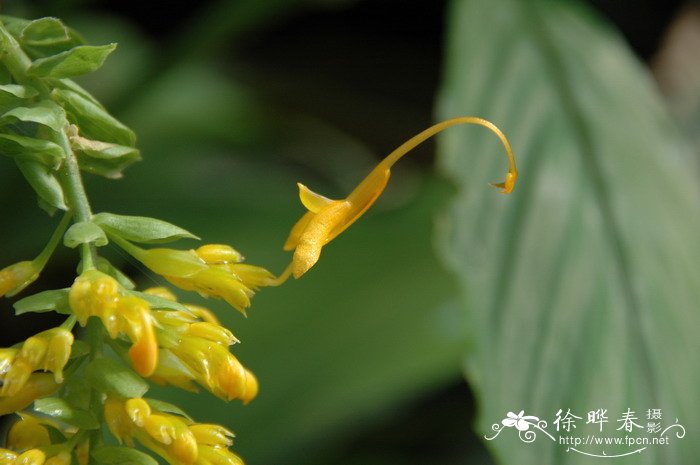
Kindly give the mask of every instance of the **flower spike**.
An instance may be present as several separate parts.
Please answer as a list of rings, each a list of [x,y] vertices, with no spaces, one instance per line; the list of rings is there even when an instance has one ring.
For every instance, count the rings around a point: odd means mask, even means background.
[[[308,271],[318,260],[323,246],[335,238],[352,224],[370,208],[384,190],[390,177],[390,170],[397,161],[414,148],[436,134],[452,126],[464,124],[471,124],[483,126],[493,132],[503,144],[509,163],[505,181],[491,185],[501,189],[501,193],[511,193],[518,176],[512,149],[505,135],[490,121],[478,117],[467,116],[450,119],[434,125],[411,138],[392,152],[373,169],[344,200],[332,200],[314,192],[302,184],[298,183],[300,199],[307,211],[293,227],[283,249],[294,252],[291,264],[271,285],[279,285],[291,275],[298,278]]]

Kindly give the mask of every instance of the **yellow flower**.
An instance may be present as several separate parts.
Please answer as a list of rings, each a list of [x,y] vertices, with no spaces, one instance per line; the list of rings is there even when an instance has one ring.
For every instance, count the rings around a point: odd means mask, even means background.
[[[0,449],[0,465],[46,465],[46,456],[40,449],[32,449],[22,453],[18,454],[10,450],[4,449]]]
[[[206,245],[194,250],[186,251],[162,248],[142,249],[122,239],[115,237],[115,241],[129,253],[154,272],[160,274],[176,286],[184,290],[195,291],[205,297],[216,297],[224,300],[243,314],[250,305],[250,300],[258,288],[274,284],[275,278],[270,272],[261,267],[240,263],[243,257],[231,247],[217,244]]]
[[[196,465],[243,464],[240,459],[227,449],[232,443],[233,433],[218,425],[196,424],[183,417],[153,410],[144,399],[136,398],[125,400],[109,398],[105,401],[104,417],[109,429],[118,440],[132,447],[134,438],[147,448],[155,452],[172,465]]]
[[[143,299],[129,295],[122,289],[114,278],[95,270],[91,270],[84,273],[76,279],[69,293],[69,303],[80,324],[85,326],[89,317],[94,316],[100,318],[110,337],[114,339],[121,333],[125,334],[132,342],[129,354],[136,372],[143,376],[148,376],[152,374],[157,364],[158,351],[152,317],[149,304]]]
[[[308,211],[293,227],[284,246],[284,250],[294,251],[292,262],[287,270],[279,278],[278,282],[283,282],[290,273],[296,278],[302,276],[318,261],[322,248],[346,229],[371,207],[383,191],[389,180],[391,167],[403,156],[419,144],[448,127],[461,124],[474,124],[484,126],[496,134],[502,142],[509,160],[509,168],[504,182],[492,185],[501,188],[502,193],[511,193],[518,175],[511,148],[506,138],[498,128],[488,121],[473,117],[459,117],[442,122],[427,129],[410,139],[391,153],[343,200],[332,200],[313,192],[302,184],[298,183],[300,200]]]
[[[0,271],[0,297],[7,295],[10,297],[18,293],[38,278],[41,268],[35,261],[22,261],[9,266]]]
[[[55,391],[60,386],[55,381],[53,376],[47,373],[32,373],[24,385],[19,391],[12,395],[4,396],[0,396],[0,415],[4,415],[16,412],[25,408],[38,398],[46,396]]]
[[[154,311],[154,315],[159,327],[157,334],[161,353],[159,363],[151,379],[159,384],[171,384],[189,390],[195,390],[192,381],[196,382],[220,398],[227,400],[238,398],[247,403],[257,395],[257,379],[229,352],[228,347],[238,341],[229,330],[215,323],[200,320],[193,315],[178,311]]]
[[[25,340],[20,349],[1,349],[0,354],[0,375],[4,384],[0,390],[0,396],[11,396],[18,393],[22,389],[32,373],[38,369],[53,372],[55,383],[63,383],[63,369],[70,356],[72,343],[74,339],[72,333],[65,328],[57,327],[42,332]]]

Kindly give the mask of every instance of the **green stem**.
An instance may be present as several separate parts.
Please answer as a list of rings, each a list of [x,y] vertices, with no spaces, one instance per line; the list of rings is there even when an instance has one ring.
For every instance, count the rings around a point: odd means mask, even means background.
[[[80,172],[77,159],[71,147],[64,129],[59,133],[58,140],[59,144],[67,155],[59,172],[59,177],[70,208],[73,213],[75,222],[90,222],[92,218],[92,213]],[[82,272],[95,268],[95,260],[94,251],[90,244],[81,244]]]
[[[140,261],[142,260],[145,252],[145,250],[135,245],[123,238],[116,234],[111,234],[107,230],[107,234],[110,240],[111,240],[121,247],[122,249],[131,255],[135,258]]]
[[[39,270],[43,269],[59,243],[69,224],[72,216],[70,211],[65,213],[61,221],[53,233],[47,244],[40,254],[32,261]]]

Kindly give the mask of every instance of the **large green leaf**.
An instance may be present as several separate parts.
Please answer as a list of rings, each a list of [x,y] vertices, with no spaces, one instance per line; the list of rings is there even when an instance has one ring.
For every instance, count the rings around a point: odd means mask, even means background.
[[[664,427],[678,420],[692,437],[700,430],[699,401],[700,369],[694,355],[700,350],[698,302],[700,298],[700,209],[697,168],[672,126],[641,66],[634,60],[620,38],[586,9],[570,1],[467,0],[452,2],[446,77],[441,96],[440,117],[454,116],[466,112],[492,119],[510,136],[520,164],[521,180],[511,197],[498,196],[484,185],[505,173],[505,159],[496,137],[480,128],[452,129],[442,138],[440,168],[458,184],[458,193],[444,219],[441,241],[445,257],[458,274],[469,311],[474,348],[467,361],[467,375],[476,390],[480,406],[479,433],[490,436],[509,410],[537,416],[548,422],[547,431],[558,436],[553,420],[559,408],[582,417],[574,434],[598,433],[598,428],[586,423],[588,410],[608,409],[609,422],[601,435],[652,437],[643,430],[618,431],[620,417],[628,408],[636,412],[638,423],[647,426],[647,409],[662,409]],[[593,463],[591,459],[539,433],[533,444],[523,444],[514,428],[507,428],[489,444],[502,463],[535,464]],[[616,464],[677,464],[693,462],[700,452],[698,442],[688,437],[679,440],[671,429],[668,446],[651,446],[633,456],[615,460]],[[644,447],[586,446],[575,448],[590,453],[616,455]]]

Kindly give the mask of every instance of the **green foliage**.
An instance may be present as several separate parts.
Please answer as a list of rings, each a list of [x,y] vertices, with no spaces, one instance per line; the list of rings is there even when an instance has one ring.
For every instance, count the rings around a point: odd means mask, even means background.
[[[64,236],[64,245],[70,248],[74,248],[82,244],[88,244],[92,243],[97,247],[101,247],[108,244],[108,239],[103,230],[96,224],[92,222],[76,222],[68,229]]]
[[[97,419],[91,412],[75,408],[63,399],[55,397],[45,397],[34,402],[34,411],[52,419],[78,428],[90,430],[99,428],[100,424]]]
[[[696,165],[641,68],[618,36],[582,7],[570,2],[497,0],[456,2],[452,7],[446,77],[440,97],[440,117],[452,116],[466,108],[499,122],[516,148],[523,179],[510,199],[497,198],[482,189],[482,182],[500,170],[499,149],[487,135],[464,131],[447,132],[441,141],[440,168],[460,189],[442,224],[448,224],[441,237],[443,255],[458,275],[471,321],[469,336],[475,342],[467,363],[467,375],[476,390],[480,407],[478,431],[488,436],[509,410],[538,416],[551,424],[559,408],[583,417],[576,434],[585,431],[586,411],[607,408],[612,432],[621,424],[614,422],[629,407],[641,418],[649,408],[663,409],[666,425],[677,419],[689,431],[700,430],[696,408],[700,370],[692,357],[682,355],[700,351],[696,330],[700,325],[698,280],[700,213]],[[574,453],[542,436],[529,446],[522,443],[515,432],[505,432],[488,444],[502,463],[537,464],[591,463],[590,458]],[[698,442],[674,438],[669,446],[653,447],[615,463],[682,464],[698,456]],[[628,448],[605,447],[607,455],[631,452]],[[466,154],[483,154],[476,165]]]
[[[142,452],[135,449],[123,446],[103,446],[96,449],[91,452],[92,457],[100,463],[107,465],[156,465],[159,463],[150,456]]]
[[[198,237],[179,227],[164,221],[153,218],[134,216],[117,215],[110,213],[103,212],[93,216],[94,223],[110,233],[115,234],[125,239],[133,242],[151,244],[171,242],[183,238],[198,239]]]
[[[126,367],[124,364],[108,358],[101,357],[93,360],[85,369],[85,375],[88,382],[97,389],[105,394],[117,396],[123,398],[129,398],[142,397],[148,390],[148,383],[131,369]]]
[[[59,289],[40,292],[24,298],[14,303],[15,313],[17,315],[29,312],[36,312],[40,313],[52,311],[63,314],[70,314],[71,312],[68,300],[68,295],[69,289]]]

